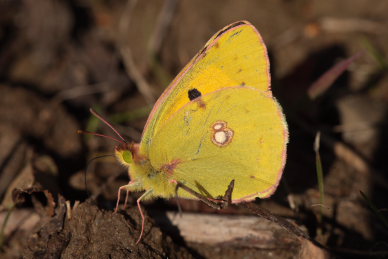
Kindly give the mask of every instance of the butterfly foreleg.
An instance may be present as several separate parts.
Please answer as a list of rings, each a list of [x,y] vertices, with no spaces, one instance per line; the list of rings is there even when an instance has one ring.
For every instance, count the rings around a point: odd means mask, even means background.
[[[124,185],[119,188],[117,196],[117,200],[115,210],[115,212],[118,212],[121,195],[121,191],[124,190],[126,190],[126,195],[124,207],[126,207],[126,205],[128,201],[129,192],[135,189],[141,185],[136,181],[132,180],[126,185]]]

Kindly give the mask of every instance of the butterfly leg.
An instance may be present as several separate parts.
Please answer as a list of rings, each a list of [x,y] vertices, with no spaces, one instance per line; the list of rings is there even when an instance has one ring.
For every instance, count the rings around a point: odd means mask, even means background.
[[[224,205],[223,209],[224,208],[232,204],[232,195],[234,188],[234,184],[235,180],[233,179],[230,183],[224,195],[221,199],[221,200],[225,201]]]
[[[142,238],[144,232],[145,218],[144,214],[143,213],[141,208],[141,204],[140,204],[142,199],[148,196],[152,193],[153,190],[151,189],[141,195],[137,200],[137,204],[142,220],[141,232],[139,237],[136,243],[137,244],[139,243]]]
[[[175,192],[175,196],[178,209],[178,213],[181,217],[182,215],[182,209],[179,202],[178,191],[176,188]]]
[[[178,190],[179,188],[180,187],[176,186],[175,191],[175,197],[178,209],[178,212],[181,217],[182,214],[182,209],[179,202]],[[177,181],[173,179],[171,179],[170,182],[171,183],[178,185],[178,181]]]
[[[135,181],[131,181],[126,185],[124,185],[119,188],[118,192],[116,205],[115,209],[115,213],[117,213],[119,208],[119,206],[121,195],[121,191],[125,189],[126,191],[125,205],[126,203],[127,205],[128,196],[130,191],[134,189],[138,186],[139,186],[139,183]]]
[[[232,203],[232,194],[234,186],[234,180],[232,180],[227,189],[224,196],[218,199],[212,199],[205,196],[195,191],[181,182],[175,180],[171,180],[176,184],[176,192],[177,194],[179,188],[181,188],[196,197],[203,202],[209,206],[216,209],[221,209],[226,207]]]
[[[118,212],[119,204],[121,195],[121,191],[123,188],[124,190],[126,186],[121,186],[118,191],[117,198],[117,200],[115,210],[114,212],[116,213]]]
[[[127,188],[126,193],[124,204],[124,209],[128,208],[127,207],[129,195],[129,191]]]
[[[234,184],[235,180],[233,179],[228,186],[228,187],[224,195],[225,196],[219,196],[215,199],[211,198],[207,198],[210,200],[220,205],[221,206],[220,209],[226,208],[232,204],[232,195],[234,188]]]

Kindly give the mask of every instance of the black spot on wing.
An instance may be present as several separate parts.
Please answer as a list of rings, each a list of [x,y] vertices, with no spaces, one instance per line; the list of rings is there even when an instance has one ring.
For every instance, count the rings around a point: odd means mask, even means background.
[[[238,22],[234,23],[220,31],[215,38],[218,38],[219,37],[227,31],[231,29],[232,28],[236,27],[243,24],[247,24],[243,21]]]
[[[191,101],[201,96],[202,95],[200,91],[199,91],[195,88],[191,89],[188,92],[188,96],[190,100]]]

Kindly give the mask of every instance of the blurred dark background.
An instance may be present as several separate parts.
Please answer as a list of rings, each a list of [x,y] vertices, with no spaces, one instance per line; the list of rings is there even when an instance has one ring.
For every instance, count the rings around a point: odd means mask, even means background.
[[[93,107],[114,124],[121,133],[131,140],[139,142],[144,124],[152,105],[172,79],[214,33],[226,25],[239,20],[247,20],[257,27],[267,46],[271,62],[272,88],[283,107],[290,129],[290,141],[286,169],[281,185],[272,199],[258,202],[280,216],[296,219],[313,237],[330,246],[352,250],[351,256],[372,256],[371,250],[388,250],[386,245],[388,224],[385,218],[387,204],[388,184],[386,163],[388,140],[387,108],[388,92],[387,60],[388,46],[388,2],[384,0],[333,0],[199,1],[157,0],[142,1],[40,0],[0,0],[0,196],[3,200],[0,213],[0,224],[4,222],[9,210],[19,197],[18,209],[13,209],[1,245],[4,256],[17,257],[23,251],[23,238],[28,238],[45,215],[53,216],[62,199],[72,203],[92,198],[99,208],[113,212],[118,187],[129,181],[125,171],[112,157],[105,157],[88,164],[91,158],[106,154],[113,154],[114,143],[109,140],[76,134],[77,129],[96,131],[109,135],[113,133],[90,115],[89,108]],[[316,96],[311,96],[311,86],[326,72],[342,61],[355,55],[359,55],[332,85]],[[317,131],[321,133],[320,155],[322,159],[325,196],[322,206],[317,182],[316,159],[313,144]],[[175,204],[160,200],[146,205],[147,211],[175,209]],[[180,201],[186,211],[213,211],[195,202]],[[29,218],[29,226],[22,230],[17,228],[21,223],[17,220],[12,229],[12,221],[19,218]],[[33,221],[31,214],[40,206],[41,213]],[[190,252],[198,257],[206,256],[194,249]],[[86,181],[88,192],[86,194],[84,176],[87,167]],[[50,206],[51,198],[52,193],[56,206]],[[20,190],[20,195],[15,194],[15,188]]]

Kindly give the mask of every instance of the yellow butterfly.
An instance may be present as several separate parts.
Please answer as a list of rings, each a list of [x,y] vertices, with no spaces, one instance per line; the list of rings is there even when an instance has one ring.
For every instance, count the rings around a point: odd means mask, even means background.
[[[143,221],[139,242],[142,236],[144,227],[144,218],[139,201],[158,197],[169,198],[175,196],[191,199],[198,199],[198,194],[213,202],[224,194],[229,184],[234,180],[232,203],[246,202],[258,197],[262,198],[269,197],[276,189],[282,174],[286,158],[286,145],[288,141],[288,129],[281,107],[272,95],[270,84],[269,62],[265,46],[260,35],[253,25],[246,21],[238,21],[217,32],[172,82],[157,101],[148,119],[139,144],[124,144],[116,147],[116,155],[119,161],[129,169],[130,182],[119,189],[119,199],[121,190],[132,191],[145,191],[137,201]],[[186,188],[176,190],[178,186]],[[116,211],[119,203],[118,198]]]

